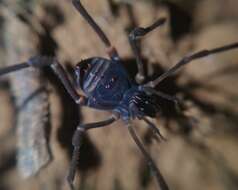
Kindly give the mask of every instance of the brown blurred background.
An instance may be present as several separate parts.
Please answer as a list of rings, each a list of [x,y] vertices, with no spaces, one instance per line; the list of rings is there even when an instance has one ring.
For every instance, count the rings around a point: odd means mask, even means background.
[[[162,113],[159,117],[153,120],[167,139],[167,142],[157,142],[146,126],[142,121],[135,121],[135,127],[147,148],[159,167],[171,190],[238,190],[238,140],[237,136],[238,128],[238,49],[224,53],[208,57],[192,63],[159,85],[158,89],[181,99],[182,105],[181,111],[177,111],[172,103],[161,100]],[[37,189],[41,190],[68,189],[65,180],[72,150],[71,139],[73,132],[79,121],[84,123],[102,120],[111,113],[76,106],[50,71],[46,69],[41,73],[34,70],[27,70],[1,77],[0,84],[0,190],[20,190]],[[105,32],[116,47],[131,77],[135,77],[136,69],[135,60],[128,42],[128,34],[136,26],[147,26],[160,17],[167,17],[167,23],[144,38],[141,43],[141,49],[149,80],[153,79],[178,61],[183,56],[201,49],[218,47],[230,43],[238,41],[238,0],[201,0],[197,1],[175,0],[83,0],[82,3]],[[93,56],[106,56],[104,46],[89,26],[82,18],[68,0],[54,0],[50,1],[42,0],[1,0],[0,5],[0,66],[2,67],[27,60],[31,56],[37,54],[56,56],[72,75],[72,67],[81,60]],[[78,174],[75,181],[78,190],[152,190],[157,188],[156,183],[136,146],[130,137],[123,123],[119,121],[110,127],[92,130],[85,136],[79,161]],[[24,136],[27,131],[24,126],[35,126],[31,130],[39,130],[34,137],[38,139],[36,149],[41,147],[41,143],[46,146],[42,154],[32,153],[36,162],[44,161],[48,163],[34,176],[24,179],[17,168],[18,150],[23,145],[19,145],[18,137],[31,141],[31,133]],[[31,100],[27,95],[38,89],[44,89]],[[24,174],[26,168],[20,168]]]

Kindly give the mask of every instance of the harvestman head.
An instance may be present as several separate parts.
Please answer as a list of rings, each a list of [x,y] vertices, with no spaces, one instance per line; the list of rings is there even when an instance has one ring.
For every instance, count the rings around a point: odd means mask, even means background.
[[[0,69],[0,75],[2,75],[30,67],[40,68],[45,67],[50,67],[58,77],[71,97],[74,99],[75,103],[81,106],[87,106],[98,109],[108,110],[112,112],[112,116],[105,120],[87,124],[79,124],[74,134],[72,141],[74,148],[72,160],[67,178],[70,188],[74,189],[73,181],[74,181],[81,143],[82,135],[89,129],[107,126],[119,119],[123,120],[131,136],[144,156],[158,183],[159,190],[168,190],[169,188],[152,159],[143,146],[130,122],[135,118],[141,119],[148,124],[156,135],[163,138],[156,126],[147,119],[146,116],[155,117],[159,109],[151,95],[156,95],[171,101],[177,102],[176,98],[155,90],[154,88],[162,81],[187,64],[194,60],[214,54],[238,48],[238,42],[209,50],[203,50],[183,58],[165,73],[161,75],[156,79],[147,83],[143,83],[145,75],[139,49],[137,43],[139,39],[156,28],[162,25],[167,19],[161,18],[151,25],[145,28],[139,27],[134,29],[129,36],[129,41],[136,58],[138,72],[136,76],[136,84],[130,80],[126,72],[122,66],[122,62],[116,50],[100,27],[95,22],[82,5],[80,0],[71,0],[74,6],[82,16],[94,30],[106,47],[109,59],[98,57],[89,58],[80,62],[75,68],[76,82],[78,87],[83,90],[84,95],[78,94],[64,69],[55,58],[42,56],[34,56],[27,61],[22,63]]]

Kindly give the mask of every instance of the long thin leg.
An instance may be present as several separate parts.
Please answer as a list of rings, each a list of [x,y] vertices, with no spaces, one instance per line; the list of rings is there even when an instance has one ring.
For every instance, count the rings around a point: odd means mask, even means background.
[[[139,27],[135,28],[129,35],[129,41],[136,59],[138,70],[138,72],[136,76],[136,80],[138,83],[142,83],[144,81],[145,77],[145,75],[142,60],[140,52],[140,50],[139,46],[138,41],[140,38],[153,30],[163,24],[167,20],[164,18],[160,18],[160,19],[156,21],[156,22],[149,26],[145,28]]]
[[[160,91],[158,91],[150,87],[144,86],[142,86],[142,88],[145,92],[150,94],[154,94],[167,100],[170,101],[175,102],[173,103],[178,104],[179,100],[174,96],[169,95]]]
[[[73,182],[75,177],[77,164],[78,164],[78,160],[80,151],[81,143],[83,134],[85,134],[87,130],[95,128],[104,127],[112,123],[118,119],[119,118],[117,115],[113,115],[108,119],[103,121],[92,123],[86,124],[82,124],[78,126],[74,134],[72,141],[72,143],[74,147],[72,158],[69,170],[67,177],[67,180],[71,189],[71,190],[75,189],[74,188]]]
[[[158,135],[159,138],[165,141],[166,141],[166,138],[161,134],[159,129],[155,126],[156,125],[147,119],[148,118],[143,117],[142,119],[145,121],[152,130],[154,134]]]
[[[131,125],[132,124],[127,124],[127,127],[131,136],[137,145],[141,152],[145,158],[148,164],[148,165],[151,169],[157,180],[158,184],[160,188],[160,190],[169,190],[169,188],[160,172],[156,165],[149,154],[148,154],[143,145],[139,139],[135,131]]]
[[[75,7],[79,12],[82,16],[94,30],[102,41],[107,48],[107,52],[112,59],[119,59],[116,49],[111,45],[111,43],[105,34],[102,30],[94,20],[89,14],[86,9],[85,9],[81,3],[81,0],[72,0],[72,2]]]
[[[0,69],[0,76],[8,73],[16,71],[29,67],[29,64],[25,62],[21,63],[18,64],[14,65],[13,65],[3,68]]]
[[[170,101],[174,102],[175,106],[175,107],[179,113],[180,110],[181,112],[179,104],[181,102],[178,100],[179,99],[174,96],[169,95],[160,91],[158,91],[150,87],[146,86],[140,86],[141,89],[147,93],[152,94],[154,94],[169,101]]]
[[[29,67],[41,68],[44,67],[50,67],[59,78],[62,83],[67,91],[69,93],[76,103],[81,105],[85,104],[86,98],[83,96],[78,94],[76,90],[74,88],[65,70],[55,58],[42,56],[36,56],[31,58],[26,62],[14,65],[0,69],[0,76],[4,74],[10,73],[16,71]]]
[[[210,55],[227,51],[233,49],[238,48],[238,43],[234,43],[228,45],[216,48],[209,50],[202,50],[189,56],[187,56],[182,59],[176,64],[166,72],[153,81],[151,81],[144,85],[144,86],[148,87],[152,87],[153,88],[159,84],[159,83],[182,67],[182,66],[187,64],[194,60],[205,57],[209,55]]]

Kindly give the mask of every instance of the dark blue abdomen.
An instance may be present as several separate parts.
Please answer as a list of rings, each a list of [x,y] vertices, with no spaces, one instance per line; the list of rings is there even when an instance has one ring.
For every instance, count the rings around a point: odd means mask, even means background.
[[[109,60],[104,58],[95,57],[90,59],[86,60],[86,64],[88,64],[85,71],[81,76],[81,87],[83,91],[84,91],[88,98],[88,106],[99,109],[114,109],[120,102],[125,92],[133,86],[127,74],[120,61]]]

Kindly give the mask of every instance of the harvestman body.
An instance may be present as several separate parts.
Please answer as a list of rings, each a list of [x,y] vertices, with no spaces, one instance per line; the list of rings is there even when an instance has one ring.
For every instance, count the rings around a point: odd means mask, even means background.
[[[105,120],[93,123],[85,124],[79,124],[74,134],[72,141],[74,148],[73,155],[67,179],[71,189],[74,189],[73,181],[74,181],[81,143],[82,135],[89,129],[107,126],[112,123],[121,118],[125,123],[131,136],[144,156],[156,179],[161,190],[168,190],[169,188],[152,159],[143,146],[131,124],[131,120],[138,118],[144,120],[160,138],[163,138],[155,125],[145,118],[146,116],[155,117],[159,109],[154,100],[152,95],[156,95],[171,101],[177,102],[176,98],[155,90],[154,88],[163,80],[172,74],[184,65],[196,59],[236,48],[238,48],[238,42],[221,47],[209,50],[203,50],[183,58],[174,66],[156,79],[145,84],[141,84],[145,78],[142,62],[137,44],[137,40],[165,22],[164,18],[159,19],[154,23],[148,27],[144,28],[140,27],[134,29],[129,36],[129,40],[137,62],[138,72],[136,78],[137,84],[133,83],[129,78],[121,63],[121,60],[116,50],[112,45],[104,33],[85,9],[79,0],[72,0],[74,6],[95,31],[106,47],[109,59],[98,57],[89,58],[80,62],[75,68],[76,81],[77,87],[81,88],[85,95],[78,94],[68,77],[64,69],[55,58],[40,56],[36,56],[31,58],[26,62],[0,69],[0,75],[8,73],[29,67],[34,67],[38,68],[45,67],[50,67],[59,78],[70,95],[78,105],[91,107],[97,109],[108,110],[112,112],[112,116]]]

